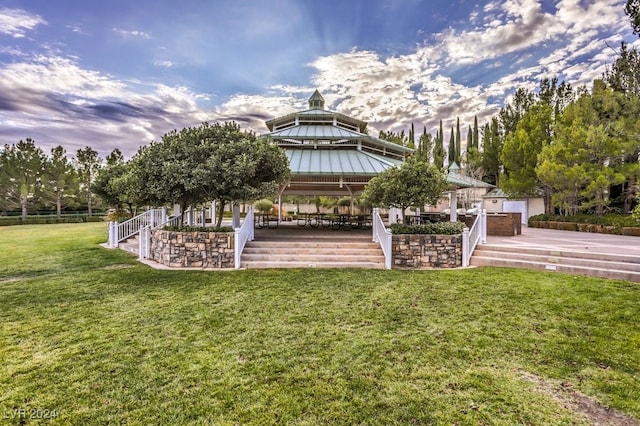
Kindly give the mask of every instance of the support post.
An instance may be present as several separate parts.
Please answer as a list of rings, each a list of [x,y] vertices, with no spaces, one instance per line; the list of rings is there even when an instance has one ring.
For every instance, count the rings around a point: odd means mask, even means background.
[[[114,221],[109,223],[109,246],[112,248],[118,248],[119,245],[118,226],[119,225],[117,221]]]
[[[216,202],[214,199],[211,203],[211,207],[210,212],[212,226],[214,226],[216,222]]]
[[[155,210],[156,209],[153,208],[149,209],[149,226],[153,228],[156,224],[156,219]]]
[[[457,220],[457,190],[455,189],[451,191],[450,192],[450,221],[452,222],[456,222]]]
[[[166,206],[163,206],[161,210],[161,224],[165,224],[167,221],[167,210]]]
[[[480,226],[481,226],[480,231],[481,233],[480,244],[486,244],[487,240],[487,213],[486,209],[481,209]]]
[[[463,229],[462,240],[462,266],[464,267],[468,267],[469,265],[469,251],[470,247],[469,240],[469,229],[470,228],[466,227]]]
[[[240,207],[238,203],[234,202],[232,205],[232,225],[233,229],[235,229],[240,228],[241,224],[240,223]]]
[[[280,193],[278,196],[278,223],[281,223],[282,221],[282,198]]]
[[[378,242],[377,233],[378,221],[375,220],[376,216],[379,215],[379,208],[375,207],[377,208],[373,208],[373,216],[372,214],[373,220],[372,228],[373,232],[373,242],[379,243]]]

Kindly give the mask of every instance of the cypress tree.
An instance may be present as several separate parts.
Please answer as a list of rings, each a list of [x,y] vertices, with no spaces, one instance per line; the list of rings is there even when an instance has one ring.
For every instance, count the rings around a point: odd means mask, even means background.
[[[452,126],[451,130],[450,139],[448,150],[448,155],[449,167],[452,163],[456,162],[456,152],[457,152],[454,134],[454,129]]]
[[[456,132],[455,157],[455,161],[459,166],[460,164],[461,152],[461,141],[460,122],[459,118],[458,116],[456,123]]]

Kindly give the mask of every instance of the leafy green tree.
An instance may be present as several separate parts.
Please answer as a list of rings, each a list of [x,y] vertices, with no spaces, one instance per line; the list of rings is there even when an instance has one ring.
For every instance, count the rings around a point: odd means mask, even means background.
[[[45,170],[46,184],[49,193],[55,203],[57,217],[60,218],[63,206],[77,195],[78,183],[78,177],[72,162],[68,159],[66,150],[60,145],[51,149],[51,156],[45,160]]]
[[[83,149],[78,149],[76,156],[76,169],[77,169],[81,184],[81,189],[84,193],[86,197],[87,207],[89,216],[92,216],[93,198],[93,193],[92,186],[101,165],[101,159],[96,151],[88,146]]]
[[[379,139],[385,140],[402,146],[409,146],[409,137],[405,134],[403,130],[399,132],[387,131],[379,131]]]
[[[369,181],[362,196],[368,202],[375,206],[399,208],[403,211],[411,206],[420,207],[430,204],[436,204],[442,193],[449,187],[445,175],[436,166],[410,158],[400,166],[387,169]]]
[[[151,205],[180,204],[184,212],[188,205],[196,205],[213,200],[220,200],[217,224],[221,224],[224,205],[229,202],[240,202],[255,200],[272,194],[288,179],[289,171],[287,157],[278,146],[263,139],[257,139],[253,133],[242,131],[235,122],[209,124],[205,122],[198,127],[169,132],[162,137],[162,141],[141,149],[132,161],[133,187],[142,188],[137,197],[141,203]]]
[[[41,191],[46,157],[41,148],[37,147],[32,139],[28,138],[25,141],[21,140],[15,145],[5,145],[3,153],[3,168],[8,177],[2,180],[8,183],[8,187],[5,191],[11,197],[17,200],[21,210],[21,215],[22,219],[26,219],[29,205],[34,201]]]
[[[93,183],[92,189],[93,193],[101,198],[109,206],[117,210],[123,210],[126,205],[132,218],[135,215],[137,203],[136,202],[138,190],[135,185],[132,175],[132,164],[125,162],[124,158],[120,150],[116,148],[106,157],[106,165],[99,170]]]
[[[627,0],[625,8],[625,13],[630,17],[631,21],[631,26],[635,35],[640,35],[640,0]]]

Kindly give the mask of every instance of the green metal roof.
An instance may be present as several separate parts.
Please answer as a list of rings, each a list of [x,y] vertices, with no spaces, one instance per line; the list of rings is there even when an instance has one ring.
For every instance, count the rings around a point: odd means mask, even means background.
[[[339,127],[335,126],[319,125],[300,125],[276,131],[269,134],[268,136],[272,138],[289,138],[307,140],[334,138],[343,139],[359,139],[363,137],[363,134]]]
[[[466,176],[458,174],[454,171],[450,171],[447,175],[447,181],[451,184],[456,186],[460,188],[493,188],[494,186],[485,182]]]
[[[375,176],[386,169],[400,164],[400,161],[357,150],[299,149],[284,149],[290,164],[290,169],[293,175],[327,175],[350,176]]]

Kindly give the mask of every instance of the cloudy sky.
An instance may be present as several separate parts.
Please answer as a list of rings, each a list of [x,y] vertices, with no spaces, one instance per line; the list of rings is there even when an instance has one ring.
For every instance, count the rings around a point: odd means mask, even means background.
[[[470,124],[476,114],[481,124],[495,114],[517,87],[535,88],[541,78],[556,76],[576,86],[589,83],[611,65],[621,41],[636,42],[624,10],[625,0],[498,0],[489,2],[458,0],[139,0],[86,1],[82,0],[0,0],[0,144],[12,144],[29,136],[47,151],[60,143],[71,153],[89,144],[103,156],[118,147],[129,158],[141,146],[158,139],[169,130],[198,125],[202,121],[235,120],[260,134],[267,131],[264,120],[307,107],[307,99],[317,87],[325,97],[327,107],[369,122],[369,133],[376,135],[381,130],[407,131],[413,122],[418,132],[425,126],[433,134],[440,119],[450,127],[459,115],[462,124]]]

